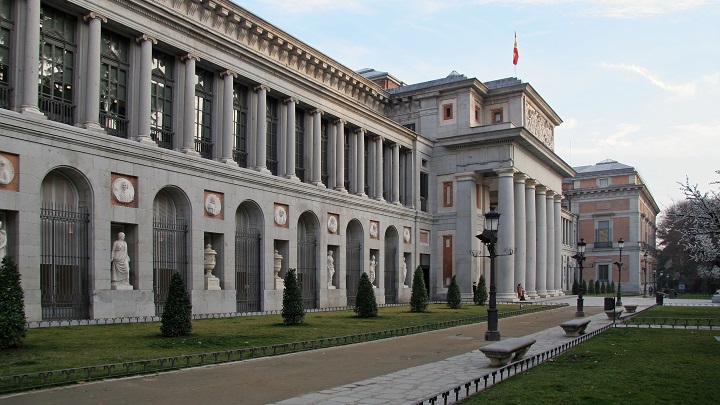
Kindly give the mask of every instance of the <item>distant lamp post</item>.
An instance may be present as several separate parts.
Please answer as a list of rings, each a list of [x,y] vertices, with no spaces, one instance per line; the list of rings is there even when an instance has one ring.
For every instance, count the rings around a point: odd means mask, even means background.
[[[619,249],[619,261],[614,263],[618,268],[618,286],[617,291],[616,306],[622,306],[621,291],[621,272],[623,263],[622,262],[622,252],[624,245],[624,241],[622,237],[617,241]]]
[[[491,207],[490,211],[485,214],[485,228],[481,234],[476,236],[481,242],[487,246],[490,260],[490,277],[489,298],[488,319],[488,328],[485,334],[485,341],[500,341],[500,334],[498,330],[498,312],[496,302],[495,258],[497,257],[496,251],[497,236],[500,213],[496,212],[494,207]]]
[[[575,317],[584,317],[583,298],[583,294],[584,290],[583,285],[583,263],[586,259],[585,254],[585,249],[587,244],[582,238],[577,244],[577,254],[571,257],[577,261],[579,268],[579,283],[577,303],[577,307]]]

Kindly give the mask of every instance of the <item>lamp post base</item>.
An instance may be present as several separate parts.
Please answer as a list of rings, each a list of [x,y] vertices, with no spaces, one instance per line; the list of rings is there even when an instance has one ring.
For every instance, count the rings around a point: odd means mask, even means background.
[[[489,330],[485,332],[485,340],[488,341],[500,341],[501,339],[499,331],[491,331]]]

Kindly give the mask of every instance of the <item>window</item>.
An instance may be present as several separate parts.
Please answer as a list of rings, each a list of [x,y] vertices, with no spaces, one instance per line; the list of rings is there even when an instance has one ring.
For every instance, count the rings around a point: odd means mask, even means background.
[[[410,123],[406,124],[403,124],[403,126],[413,131],[415,131],[415,123]]]
[[[453,105],[451,104],[445,104],[442,106],[443,116],[443,120],[449,120],[453,119]]]
[[[598,178],[597,180],[597,184],[599,188],[609,187],[608,186],[608,178]]]
[[[128,64],[127,43],[126,39],[116,34],[103,30],[101,47],[100,94],[100,124],[110,135],[124,138],[128,138],[127,123],[127,92]]]
[[[612,248],[612,239],[610,224],[610,220],[598,220],[595,231],[595,239],[594,248]]]
[[[367,145],[369,144],[369,138],[366,134],[364,137],[364,145],[366,145],[364,149],[364,194],[370,196],[369,170],[369,166],[368,161],[369,157],[369,153]]]
[[[296,175],[301,181],[305,181],[305,174],[304,161],[305,155],[304,151],[305,143],[305,115],[303,109],[296,108],[295,119],[295,128],[296,132],[295,145],[295,171]]]
[[[600,281],[605,281],[605,282],[609,281],[609,265],[607,264],[600,264],[602,265],[598,265],[598,273],[597,280]]]
[[[213,77],[213,73],[199,68],[196,71],[195,100],[195,150],[204,158],[211,159],[213,154],[212,129]]]
[[[475,107],[475,121],[477,125],[481,124],[481,108],[479,107]]]
[[[233,152],[233,159],[237,162],[240,167],[247,167],[247,122],[248,110],[247,105],[248,95],[248,91],[247,87],[236,82],[233,86],[234,141]]]
[[[350,144],[349,140],[350,138],[349,133],[349,129],[345,127],[344,138],[344,177],[343,182],[345,191],[350,189],[349,178]]]
[[[492,111],[491,109],[492,124],[498,124],[504,122],[503,117],[503,109],[493,109]]]
[[[266,133],[266,163],[267,167],[273,175],[277,175],[278,171],[278,159],[277,155],[278,139],[278,100],[273,98],[268,97],[266,107],[266,118],[267,122]]]
[[[321,121],[321,181],[327,188],[329,184],[328,168],[327,167],[329,163],[328,158],[328,136],[327,132],[328,128],[327,121],[323,119]]]
[[[420,193],[421,211],[428,212],[428,206],[429,178],[429,174],[425,172],[420,172]]]
[[[11,5],[15,2],[3,0],[0,3],[0,108],[6,109],[10,108],[10,58],[11,54],[10,49],[10,43],[14,26],[13,22],[10,19],[12,15]]]
[[[64,13],[48,7],[42,6],[40,11],[41,15],[41,32],[39,78],[39,109],[51,120],[68,124],[73,124],[76,105],[73,104],[74,94],[73,78],[74,74],[74,58],[77,46],[75,39],[76,19]]]
[[[443,182],[443,207],[452,207],[453,205],[453,182]]]
[[[170,56],[153,50],[153,63],[151,83],[151,137],[157,142],[159,146],[168,149],[172,149],[174,137],[172,119],[172,108],[174,83],[173,76],[174,59]]]

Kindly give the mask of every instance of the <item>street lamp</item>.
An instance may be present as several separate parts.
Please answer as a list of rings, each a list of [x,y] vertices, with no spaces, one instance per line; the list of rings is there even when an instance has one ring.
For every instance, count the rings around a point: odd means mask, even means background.
[[[643,250],[643,242],[638,242],[640,249],[645,251],[644,252],[643,259],[643,276],[644,280],[643,285],[643,298],[647,298],[647,265],[649,254],[648,250]]]
[[[585,249],[587,244],[582,238],[577,244],[577,254],[571,257],[577,261],[579,268],[579,285],[577,302],[576,317],[584,317],[583,298],[583,263],[586,258],[585,255]]]
[[[485,334],[485,341],[500,341],[500,334],[498,330],[498,312],[496,302],[495,258],[497,257],[496,251],[497,235],[500,213],[496,212],[494,207],[491,207],[490,211],[485,214],[485,228],[481,234],[476,236],[481,242],[487,246],[490,260],[490,279],[489,298],[488,319],[488,328]]]
[[[618,286],[617,291],[616,306],[622,306],[621,293],[621,272],[623,263],[622,262],[622,250],[624,246],[624,241],[622,237],[617,241],[619,249],[619,261],[614,263],[618,268]]]

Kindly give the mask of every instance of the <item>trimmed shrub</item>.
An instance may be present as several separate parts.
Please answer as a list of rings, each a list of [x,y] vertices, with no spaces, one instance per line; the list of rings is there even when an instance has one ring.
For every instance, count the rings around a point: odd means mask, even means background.
[[[457,276],[453,275],[450,284],[448,288],[447,297],[447,305],[451,308],[456,309],[461,307],[461,295],[459,287],[456,281],[456,277]]]
[[[605,294],[606,292],[606,283],[604,280],[601,284],[600,288],[600,292],[601,294]]]
[[[192,333],[192,304],[184,282],[179,272],[174,272],[171,278],[168,295],[161,318],[161,330],[162,336],[167,337],[184,336]]]
[[[610,288],[608,289],[611,289],[607,292],[611,293],[615,293],[616,291],[614,282],[613,280],[610,284]]]
[[[596,292],[595,289],[595,284],[593,280],[591,279],[588,284],[588,289],[585,291],[589,294],[593,294]]]
[[[411,312],[425,312],[427,308],[429,300],[424,280],[423,272],[421,266],[418,266],[415,271],[413,277],[413,281],[410,305],[411,309]]]
[[[356,303],[354,310],[358,317],[369,318],[378,316],[378,308],[373,286],[367,273],[363,272],[361,275],[359,282]]]
[[[288,269],[287,273],[284,280],[283,303],[282,312],[283,323],[286,325],[297,325],[303,323],[305,314],[304,305],[302,294],[302,289],[297,277],[296,269]]]
[[[587,281],[583,280],[583,291],[587,294],[589,294],[588,288]]]
[[[21,347],[26,336],[26,322],[24,308],[24,293],[21,286],[20,277],[17,266],[9,256],[5,256],[0,264],[0,349],[9,348]]]
[[[488,301],[489,295],[486,282],[485,275],[481,274],[478,285],[477,289],[476,289],[478,297],[478,305],[484,305]]]
[[[600,281],[598,280],[596,280],[595,283],[594,291],[597,293],[598,293],[602,292],[600,290]]]

